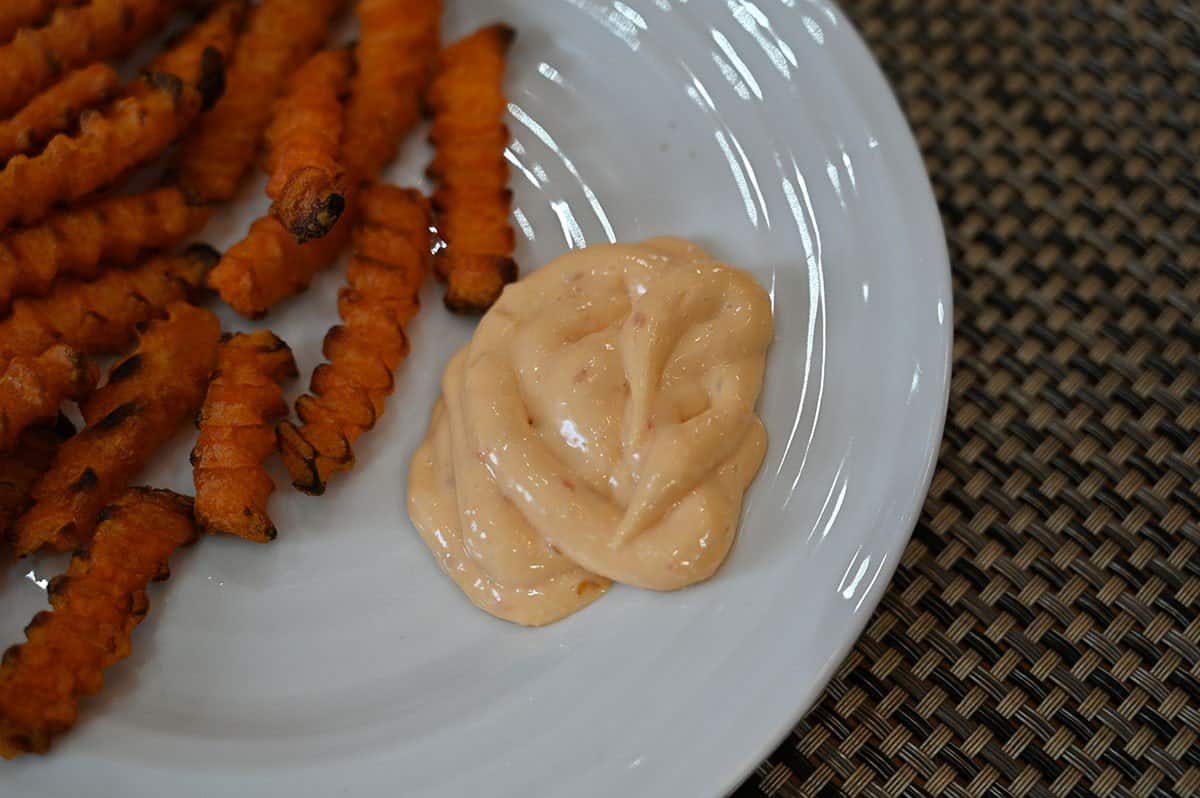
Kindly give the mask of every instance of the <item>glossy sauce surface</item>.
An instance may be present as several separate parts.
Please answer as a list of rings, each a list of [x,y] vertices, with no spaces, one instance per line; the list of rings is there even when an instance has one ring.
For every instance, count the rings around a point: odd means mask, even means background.
[[[414,457],[409,480],[409,510],[415,525],[441,566],[477,606],[499,617],[524,625],[542,625],[569,615],[599,597],[613,580],[653,590],[675,590],[709,578],[726,558],[735,537],[744,493],[761,465],[768,439],[755,410],[773,328],[769,296],[749,274],[715,261],[693,243],[663,237],[635,245],[610,245],[574,251],[512,286],[482,320],[472,340],[448,365],[428,436]]]

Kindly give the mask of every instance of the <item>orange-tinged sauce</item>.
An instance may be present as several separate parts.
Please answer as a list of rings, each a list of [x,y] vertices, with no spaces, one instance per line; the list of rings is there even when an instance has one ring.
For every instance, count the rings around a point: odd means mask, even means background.
[[[768,295],[749,274],[713,260],[697,246],[679,239],[662,238],[635,245],[609,245],[574,251],[510,287],[481,322],[471,342],[450,360],[428,437],[414,456],[409,483],[409,515],[442,567],[479,608],[517,624],[544,625],[571,614],[602,595],[612,580],[653,590],[676,590],[711,577],[725,559],[736,536],[743,495],[761,466],[768,439],[755,410],[774,327]]]

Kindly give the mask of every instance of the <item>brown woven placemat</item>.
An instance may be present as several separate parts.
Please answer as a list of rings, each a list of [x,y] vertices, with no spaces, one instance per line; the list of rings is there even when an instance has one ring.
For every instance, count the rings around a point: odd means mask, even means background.
[[[843,0],[901,98],[926,159],[949,238],[956,303],[955,369],[941,462],[918,528],[888,593],[858,644],[812,712],[739,790],[736,796],[1200,796],[1200,237],[1200,2],[1015,0]]]

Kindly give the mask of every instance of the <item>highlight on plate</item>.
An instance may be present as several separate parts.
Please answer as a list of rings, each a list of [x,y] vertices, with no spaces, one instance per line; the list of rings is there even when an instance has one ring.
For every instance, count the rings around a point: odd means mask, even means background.
[[[743,495],[762,464],[767,435],[755,411],[773,326],[768,295],[751,277],[679,238],[574,251],[519,280],[508,173],[505,74],[516,31],[499,21],[454,42],[442,41],[442,0],[216,0],[201,7],[167,0],[76,0],[17,4],[0,12],[0,449],[0,530],[13,555],[73,551],[65,573],[48,582],[48,604],[0,661],[0,756],[42,753],[80,720],[81,700],[103,688],[104,671],[130,654],[135,627],[150,613],[151,582],[166,580],[173,552],[215,534],[262,546],[288,534],[271,520],[269,502],[304,500],[276,493],[267,462],[279,455],[298,491],[318,496],[356,468],[354,448],[385,412],[429,275],[445,283],[445,311],[480,317],[472,342],[449,361],[426,440],[413,455],[408,495],[413,524],[441,567],[479,608],[518,625],[546,625],[598,600],[614,581],[654,590],[681,589],[713,576],[734,543]],[[269,329],[271,312],[347,254],[345,285],[325,298],[340,314],[292,414],[284,395],[298,368],[287,343]],[[257,162],[264,167],[269,207],[224,254],[193,240],[246,183]],[[191,456],[196,498],[137,485],[143,470],[193,418],[199,430]],[[424,116],[430,117],[432,197],[380,177]],[[124,81],[106,60],[124,57],[170,31],[161,49]],[[357,39],[348,46],[332,40],[331,27],[350,9],[358,21]],[[255,325],[225,332],[212,308],[221,301]],[[84,422],[78,431],[68,418],[73,405]]]

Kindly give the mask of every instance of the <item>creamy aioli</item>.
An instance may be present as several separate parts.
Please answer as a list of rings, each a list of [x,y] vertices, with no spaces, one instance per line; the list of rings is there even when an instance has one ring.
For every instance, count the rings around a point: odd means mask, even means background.
[[[526,625],[544,625],[571,614],[602,595],[613,580],[653,590],[675,590],[709,578],[723,562],[735,538],[743,494],[761,466],[768,440],[755,410],[773,327],[769,296],[749,274],[714,261],[699,247],[681,239],[659,238],[637,245],[600,246],[574,251],[509,287],[481,322],[471,342],[449,362],[427,439],[415,454],[409,478],[409,509],[413,522],[442,567],[477,606],[503,619]]]

